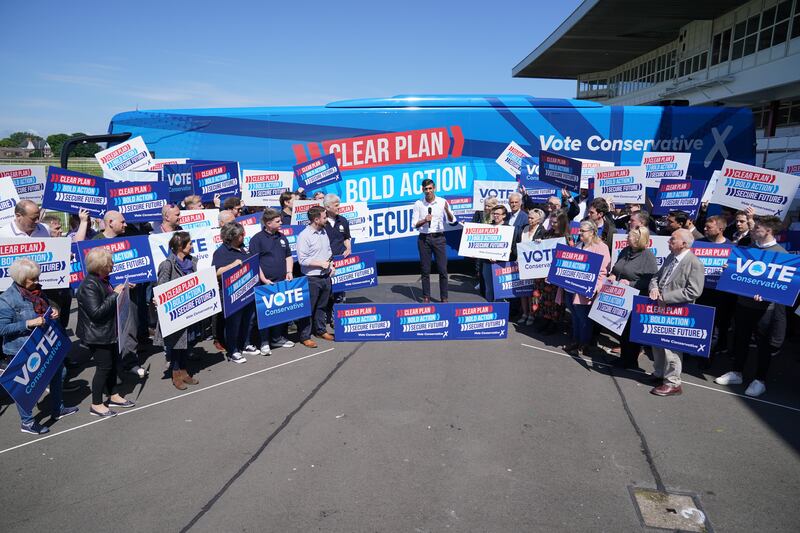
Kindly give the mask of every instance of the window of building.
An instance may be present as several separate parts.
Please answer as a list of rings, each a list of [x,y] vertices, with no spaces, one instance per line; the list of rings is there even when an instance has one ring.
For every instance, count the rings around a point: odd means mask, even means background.
[[[795,12],[792,24],[791,38],[795,38],[800,37],[800,6],[795,3],[795,7],[794,12]]]

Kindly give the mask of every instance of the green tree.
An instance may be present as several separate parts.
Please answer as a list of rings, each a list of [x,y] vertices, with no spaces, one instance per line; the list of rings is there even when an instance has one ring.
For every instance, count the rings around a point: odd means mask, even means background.
[[[46,139],[52,150],[54,157],[60,157],[61,151],[63,144],[66,140],[70,138],[70,135],[63,133],[49,135]]]
[[[39,140],[43,138],[30,132],[16,132],[11,134],[8,138],[15,143],[14,146],[23,146],[27,139]]]
[[[3,138],[5,139],[0,139],[0,147],[18,147],[18,145],[8,138]]]

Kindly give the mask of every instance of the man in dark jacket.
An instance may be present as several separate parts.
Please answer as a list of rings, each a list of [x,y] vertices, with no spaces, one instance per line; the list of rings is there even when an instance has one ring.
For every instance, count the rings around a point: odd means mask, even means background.
[[[587,218],[598,226],[598,235],[606,244],[611,252],[613,248],[613,237],[616,231],[616,227],[609,213],[610,209],[608,202],[603,198],[595,198],[590,204],[587,210]]]

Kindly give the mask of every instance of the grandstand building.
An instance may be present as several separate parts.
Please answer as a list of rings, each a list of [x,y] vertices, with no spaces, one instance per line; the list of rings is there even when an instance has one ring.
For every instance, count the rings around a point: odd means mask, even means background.
[[[800,159],[800,0],[666,0],[658,2],[635,0],[585,0],[551,35],[513,69],[513,76],[519,78],[575,79],[577,83],[576,98],[592,100],[610,105],[691,105],[749,107],[753,112],[757,130],[757,165],[781,170],[786,159]]]

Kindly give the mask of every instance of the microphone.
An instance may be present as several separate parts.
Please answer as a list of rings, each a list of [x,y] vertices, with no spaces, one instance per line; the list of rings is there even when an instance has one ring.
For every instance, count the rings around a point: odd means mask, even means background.
[[[428,215],[431,215],[432,213],[432,207],[428,207]],[[430,228],[430,222],[427,222],[427,223],[429,226]]]

